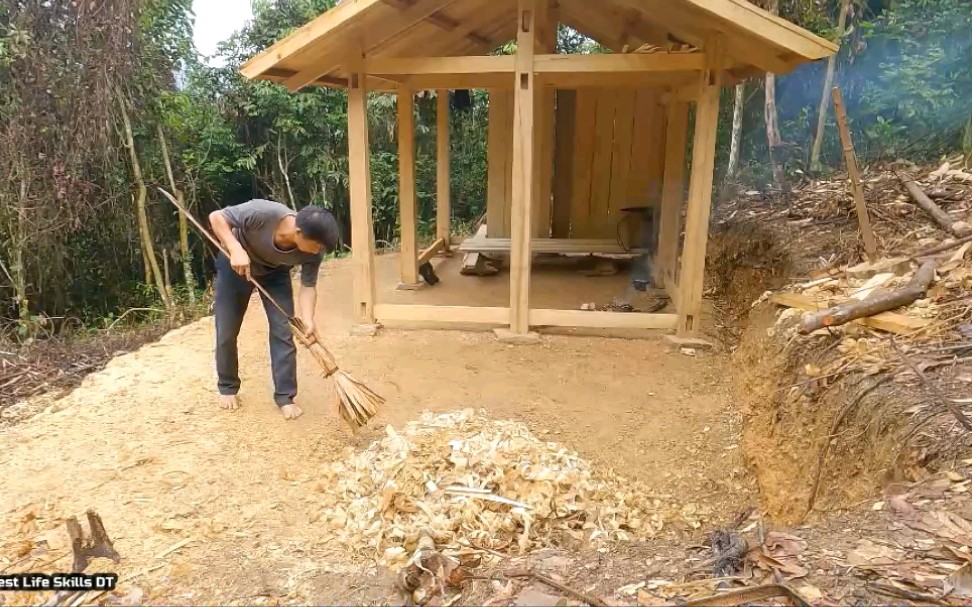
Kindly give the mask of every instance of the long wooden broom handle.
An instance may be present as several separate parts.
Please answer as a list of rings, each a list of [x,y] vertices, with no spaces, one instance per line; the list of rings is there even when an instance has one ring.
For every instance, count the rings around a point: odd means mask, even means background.
[[[158,188],[165,197],[196,227],[198,231],[208,239],[215,247],[229,259],[230,255],[216,237],[212,234],[186,209],[168,192],[162,188]],[[289,323],[298,329],[301,333],[301,338],[306,330],[304,323],[298,318],[286,312],[283,308],[269,293],[264,287],[251,277],[250,281],[258,290],[269,301],[282,313],[288,318]]]

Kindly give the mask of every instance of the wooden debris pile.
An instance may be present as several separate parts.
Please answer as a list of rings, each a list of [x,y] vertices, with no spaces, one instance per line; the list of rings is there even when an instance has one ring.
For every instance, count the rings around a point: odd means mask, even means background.
[[[443,552],[523,553],[561,541],[592,543],[648,537],[663,527],[660,502],[644,499],[636,486],[610,473],[598,473],[575,453],[555,443],[540,441],[520,422],[490,420],[470,409],[436,416],[428,412],[399,431],[388,427],[384,438],[363,451],[349,450],[346,457],[326,467],[318,489],[325,495],[325,514],[320,521],[330,527],[332,538],[354,556],[394,567],[401,567],[416,548],[421,535],[428,534]]]

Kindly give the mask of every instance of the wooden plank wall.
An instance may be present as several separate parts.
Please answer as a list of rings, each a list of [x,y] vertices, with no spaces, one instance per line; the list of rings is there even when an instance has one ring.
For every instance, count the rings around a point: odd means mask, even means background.
[[[491,89],[489,93],[487,150],[488,170],[487,205],[487,238],[511,238],[512,160],[513,130],[513,90]]]
[[[624,207],[658,204],[664,171],[667,114],[658,90],[617,89],[586,89],[558,91],[553,198],[554,237],[584,239],[615,239],[621,211]],[[512,162],[513,95],[509,91],[491,90],[489,104],[487,221],[488,237],[509,238]],[[569,215],[569,226],[564,225]]]
[[[659,91],[627,89],[583,89],[572,91],[573,129],[558,125],[558,142],[567,142],[560,136],[561,132],[571,133],[570,144],[572,149],[556,155],[554,181],[559,184],[566,179],[571,182],[571,188],[555,189],[554,217],[567,206],[570,210],[569,238],[616,239],[621,208],[657,204],[664,168],[666,113],[661,105]]]

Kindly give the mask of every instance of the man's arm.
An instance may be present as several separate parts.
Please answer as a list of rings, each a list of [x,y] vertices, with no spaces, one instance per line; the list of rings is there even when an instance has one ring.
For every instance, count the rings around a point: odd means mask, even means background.
[[[317,284],[322,261],[322,257],[314,261],[304,263],[301,268],[300,288],[298,294],[298,312],[307,329],[305,336],[312,343],[319,340],[319,335],[315,321],[315,317],[317,297]]]
[[[233,233],[230,225],[222,211],[215,211],[209,215],[210,223],[216,236],[230,255],[230,263],[233,269],[239,274],[250,281],[250,260],[249,256],[244,249]]]
[[[298,295],[298,306],[300,317],[304,324],[307,330],[305,337],[312,343],[316,342],[319,337],[315,322],[315,317],[317,298],[317,293],[316,286],[310,286],[300,285]]]

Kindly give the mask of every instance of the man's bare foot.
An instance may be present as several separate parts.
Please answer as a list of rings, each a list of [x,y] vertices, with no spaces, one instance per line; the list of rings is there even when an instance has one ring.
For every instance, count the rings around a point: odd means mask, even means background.
[[[234,411],[238,409],[240,405],[238,397],[235,395],[220,395],[218,401],[220,407],[226,410],[230,411]]]
[[[280,407],[281,411],[283,415],[286,420],[294,420],[300,417],[303,413],[301,408],[294,404],[289,404]]]

